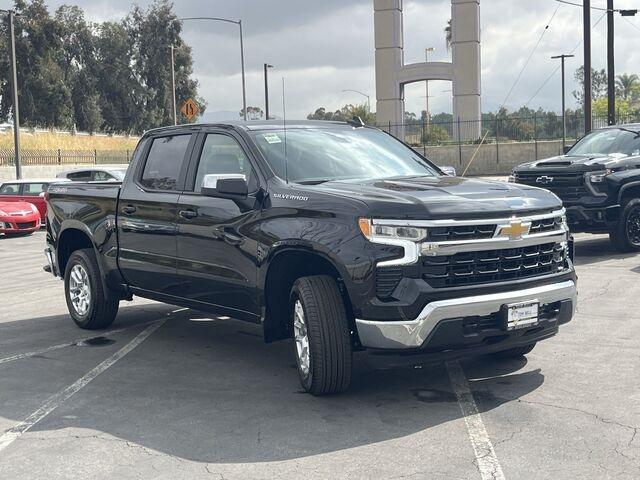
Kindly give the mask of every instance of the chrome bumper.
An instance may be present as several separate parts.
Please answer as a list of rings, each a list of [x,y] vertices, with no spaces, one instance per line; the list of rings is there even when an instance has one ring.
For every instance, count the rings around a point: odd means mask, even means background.
[[[382,349],[402,349],[417,348],[421,346],[441,320],[472,316],[483,316],[499,312],[502,306],[509,303],[515,303],[537,301],[542,305],[570,299],[572,303],[572,316],[575,311],[577,300],[577,292],[575,283],[570,280],[559,283],[515,291],[436,301],[428,303],[416,319],[408,321],[373,321],[361,319],[355,319],[361,344],[366,347]]]

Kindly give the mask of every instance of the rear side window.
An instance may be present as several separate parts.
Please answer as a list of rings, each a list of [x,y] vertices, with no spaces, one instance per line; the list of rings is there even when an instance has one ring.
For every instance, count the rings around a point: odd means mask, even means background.
[[[28,196],[37,196],[41,193],[47,191],[48,184],[38,183],[28,183],[24,185],[23,195]]]
[[[155,138],[151,145],[140,183],[145,187],[150,189],[167,190],[177,190],[179,177],[191,135],[178,135],[167,137]]]
[[[15,184],[3,184],[0,188],[0,195],[17,195],[19,192],[19,185]]]
[[[91,172],[89,171],[82,171],[78,172],[75,172],[67,174],[67,178],[73,181],[91,181]]]

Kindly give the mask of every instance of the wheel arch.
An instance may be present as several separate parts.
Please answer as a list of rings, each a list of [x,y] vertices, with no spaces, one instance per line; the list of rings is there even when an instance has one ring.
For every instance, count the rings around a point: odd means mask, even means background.
[[[305,276],[320,275],[328,275],[335,279],[338,285],[350,323],[353,323],[353,317],[352,308],[345,280],[346,273],[339,267],[339,263],[332,259],[327,254],[316,249],[309,245],[282,246],[271,254],[264,270],[263,280],[260,285],[263,298],[264,312],[263,328],[265,341],[270,342],[290,337],[289,314],[289,299],[291,288],[297,279]]]
[[[619,197],[619,204],[624,205],[628,201],[634,198],[640,198],[640,181],[636,181],[622,186],[620,190]]]

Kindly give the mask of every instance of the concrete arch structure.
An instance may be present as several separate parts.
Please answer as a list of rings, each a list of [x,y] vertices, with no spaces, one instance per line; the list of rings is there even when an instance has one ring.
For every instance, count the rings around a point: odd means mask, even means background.
[[[477,121],[467,123],[472,127],[463,129],[460,133],[463,140],[474,140],[480,137],[481,101],[480,60],[480,23],[479,0],[451,0],[452,38],[452,62],[427,62],[404,64],[403,37],[403,11],[402,0],[374,0],[374,13],[377,115],[378,125],[391,125],[390,132],[402,138],[403,134],[402,124],[404,120],[404,86],[410,83],[428,80],[444,80],[452,82],[454,119],[462,121]]]

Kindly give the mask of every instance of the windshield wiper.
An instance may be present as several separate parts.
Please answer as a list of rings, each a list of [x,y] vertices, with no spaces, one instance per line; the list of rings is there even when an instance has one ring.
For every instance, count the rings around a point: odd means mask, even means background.
[[[296,183],[304,185],[316,185],[335,180],[336,179],[329,178],[326,178],[322,179],[313,179],[309,180],[297,181]]]

